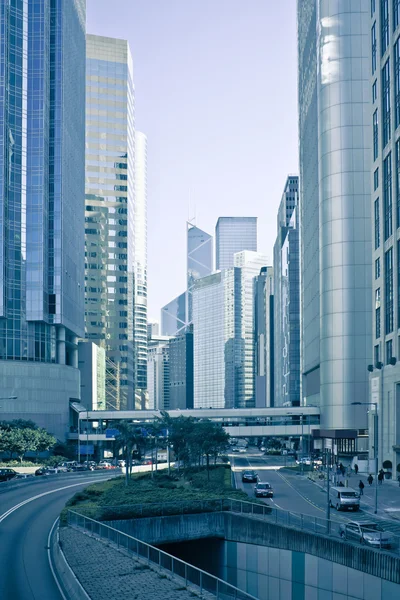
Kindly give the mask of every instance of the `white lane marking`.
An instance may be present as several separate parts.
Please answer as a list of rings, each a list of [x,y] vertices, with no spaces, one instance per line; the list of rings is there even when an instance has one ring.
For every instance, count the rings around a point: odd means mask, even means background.
[[[105,481],[105,478],[97,479],[92,479],[78,483],[66,486],[45,492],[32,497],[27,499],[11,508],[0,516],[0,523],[13,513],[15,511],[25,505],[37,499],[45,496],[51,494],[56,493],[63,490],[79,486],[88,483],[101,481]]]
[[[53,532],[53,531],[56,526],[58,522],[59,518],[57,517],[52,526],[48,536],[47,548],[48,558],[49,563],[52,574],[60,593],[63,600],[67,600],[60,585],[54,569],[52,560],[51,555],[51,539]]]

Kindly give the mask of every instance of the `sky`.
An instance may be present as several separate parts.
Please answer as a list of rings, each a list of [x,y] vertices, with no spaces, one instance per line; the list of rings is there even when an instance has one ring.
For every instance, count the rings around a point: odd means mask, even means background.
[[[298,171],[296,0],[132,0],[87,0],[87,33],[128,39],[133,57],[136,113],[136,128],[148,136],[148,320],[160,320],[160,308],[186,289],[186,221],[195,217],[195,225],[214,235],[218,216],[258,216],[258,250],[267,254],[272,265],[272,250],[276,235],[276,215],[287,175]]]

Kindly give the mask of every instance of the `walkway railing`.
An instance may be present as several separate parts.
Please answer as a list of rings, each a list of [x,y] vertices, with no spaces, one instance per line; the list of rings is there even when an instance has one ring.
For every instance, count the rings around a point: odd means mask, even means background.
[[[167,572],[175,578],[180,580],[186,587],[193,587],[200,592],[201,596],[205,593],[214,596],[219,600],[257,600],[257,598],[210,574],[149,544],[131,536],[108,525],[80,514],[72,510],[68,510],[68,524],[86,531],[94,536],[112,543],[139,560],[144,561],[162,571]]]

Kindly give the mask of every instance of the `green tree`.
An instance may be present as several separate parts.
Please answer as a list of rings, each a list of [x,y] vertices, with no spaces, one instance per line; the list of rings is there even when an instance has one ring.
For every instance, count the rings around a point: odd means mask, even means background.
[[[126,422],[122,420],[116,423],[115,427],[120,433],[116,440],[116,446],[118,450],[122,450],[122,454],[125,461],[125,485],[128,486],[130,477],[132,470],[132,456],[134,449],[141,449],[144,445],[144,437],[140,428],[135,424]]]
[[[206,457],[207,477],[209,481],[210,461],[210,457],[214,457],[215,463],[218,456],[227,449],[229,442],[229,436],[220,424],[209,420],[203,420],[196,424],[196,437],[201,440],[201,451]]]
[[[40,437],[38,431],[34,429],[24,429],[12,428],[7,430],[2,430],[1,438],[1,450],[10,453],[11,459],[15,453],[20,460],[22,462],[24,455],[29,451],[36,452]]]

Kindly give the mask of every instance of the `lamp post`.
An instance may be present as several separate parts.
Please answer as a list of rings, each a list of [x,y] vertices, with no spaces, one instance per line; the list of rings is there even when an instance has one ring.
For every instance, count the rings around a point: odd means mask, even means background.
[[[300,413],[301,417],[301,438],[302,450],[301,455],[302,457],[301,462],[301,470],[302,476],[304,473],[304,413]]]
[[[374,448],[375,470],[375,508],[374,513],[377,514],[378,494],[378,402],[353,402],[352,405],[359,405],[374,406],[375,410],[374,415]],[[383,370],[381,373],[381,378],[383,378]]]

